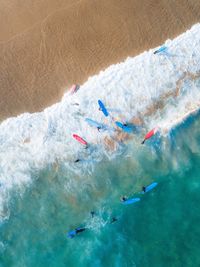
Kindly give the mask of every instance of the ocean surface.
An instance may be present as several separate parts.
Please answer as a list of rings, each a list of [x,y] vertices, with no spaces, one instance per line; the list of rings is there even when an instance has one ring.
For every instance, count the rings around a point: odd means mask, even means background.
[[[63,97],[62,101],[46,109],[42,113],[23,114],[15,118],[10,118],[0,124],[0,267],[64,266],[75,267],[80,266],[105,267],[110,266],[131,267],[200,266],[199,242],[200,238],[200,215],[198,205],[200,201],[200,64],[200,23],[190,30],[174,39],[165,41],[166,51],[156,55],[152,54],[157,48],[145,52],[134,58],[129,58],[122,63],[112,66],[91,78],[75,93],[68,92]],[[115,120],[132,124],[132,132],[127,135],[114,125]],[[121,196],[140,197],[142,201],[129,205],[123,205],[120,201]],[[88,228],[73,239],[67,238],[67,232],[80,226]],[[141,143],[146,133],[154,127],[158,127],[159,131],[142,146]],[[156,181],[159,185],[147,194],[141,194],[142,187]],[[101,123],[104,127],[99,131],[87,124],[86,117]],[[75,133],[84,138],[89,144],[87,149],[71,137]],[[109,116],[105,117],[98,107],[98,99],[102,99],[108,110]],[[118,221],[111,223],[114,216]],[[96,212],[92,218],[90,211]]]

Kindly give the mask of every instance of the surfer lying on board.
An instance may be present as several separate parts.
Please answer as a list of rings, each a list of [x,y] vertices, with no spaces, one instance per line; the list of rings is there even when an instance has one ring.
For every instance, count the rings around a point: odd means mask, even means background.
[[[80,159],[77,159],[73,162],[77,163],[81,161]]]

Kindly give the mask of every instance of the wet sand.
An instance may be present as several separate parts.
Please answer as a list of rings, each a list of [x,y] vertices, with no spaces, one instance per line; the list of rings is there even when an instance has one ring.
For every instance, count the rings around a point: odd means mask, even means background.
[[[87,80],[89,76],[96,74],[110,65],[124,60],[128,56],[133,56],[148,49],[159,45],[167,39],[173,38],[191,27],[195,23],[200,21],[200,1],[195,0],[140,0],[97,0],[61,0],[27,1],[23,3],[18,0],[13,1],[5,0],[0,3],[0,90],[1,94],[0,103],[0,120],[25,112],[31,112],[40,111],[44,108],[60,100],[64,91],[74,83],[81,84]]]

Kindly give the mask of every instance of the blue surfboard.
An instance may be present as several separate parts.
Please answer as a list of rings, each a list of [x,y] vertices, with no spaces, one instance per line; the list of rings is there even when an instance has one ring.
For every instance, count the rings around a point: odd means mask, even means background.
[[[67,237],[70,238],[74,238],[77,234],[86,230],[85,226],[83,229],[83,227],[79,227],[74,230],[72,230],[67,233]]]
[[[155,182],[145,187],[145,192],[143,192],[143,194],[148,192],[155,188],[158,184],[159,183]]]
[[[132,132],[132,128],[128,126],[124,126],[121,122],[117,121],[114,123],[125,132],[130,133]]]
[[[77,234],[75,230],[72,230],[68,232],[67,235],[68,238],[74,238]]]
[[[125,206],[126,205],[132,204],[136,202],[140,201],[140,198],[132,198],[127,200],[126,200],[122,202]]]
[[[98,100],[98,102],[100,109],[106,117],[109,115],[109,114],[102,101],[100,100]]]
[[[154,51],[154,54],[158,54],[159,53],[164,52],[168,49],[167,48],[164,44],[163,46],[161,46],[158,50]]]

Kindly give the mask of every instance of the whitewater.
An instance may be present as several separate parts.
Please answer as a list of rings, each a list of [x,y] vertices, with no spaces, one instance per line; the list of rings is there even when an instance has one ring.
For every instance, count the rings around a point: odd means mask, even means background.
[[[60,166],[74,175],[74,179],[82,174],[91,174],[98,163],[105,159],[110,160],[123,153],[124,144],[133,145],[141,143],[145,133],[155,127],[159,127],[160,136],[167,136],[172,129],[183,122],[191,114],[199,111],[200,100],[200,24],[196,24],[189,30],[173,40],[167,40],[164,45],[168,48],[165,52],[156,55],[152,54],[157,48],[151,49],[133,58],[128,58],[123,62],[109,67],[95,76],[89,78],[87,82],[80,86],[79,90],[74,94],[66,92],[61,101],[39,113],[30,114],[26,113],[14,118],[10,118],[2,122],[0,126],[0,214],[1,222],[10,217],[9,202],[13,192],[22,195],[27,188],[34,183],[38,173],[49,166],[55,170]],[[140,131],[129,136],[121,134],[115,127],[114,120],[133,123],[140,128]],[[98,132],[95,128],[90,127],[84,119],[90,118],[107,126],[106,130]],[[75,132],[89,142],[89,146],[87,150],[71,137]],[[97,99],[104,101],[110,115],[107,119],[98,108]],[[84,159],[82,166],[73,163],[78,158]],[[71,180],[66,189],[70,187]]]

